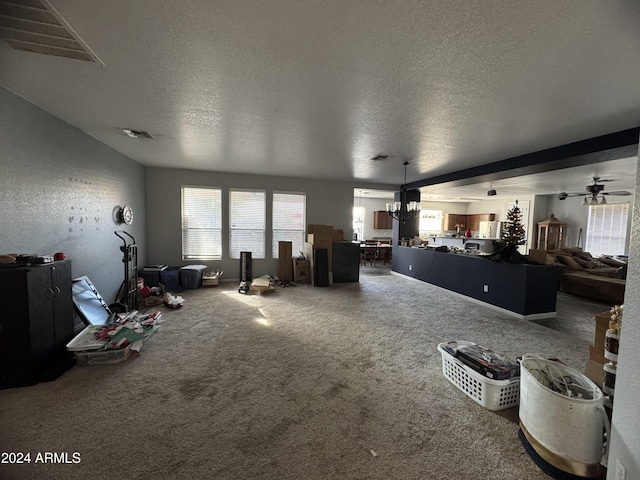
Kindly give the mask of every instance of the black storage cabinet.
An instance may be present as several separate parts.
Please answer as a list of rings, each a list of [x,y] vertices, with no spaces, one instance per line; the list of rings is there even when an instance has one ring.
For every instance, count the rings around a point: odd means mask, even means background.
[[[337,242],[332,245],[333,252],[332,261],[333,283],[348,282],[359,282],[360,252],[361,248],[359,243],[349,242]]]
[[[28,267],[4,267],[0,269],[0,387],[6,387],[30,385],[46,379],[56,371],[58,366],[69,362],[70,355],[66,350],[66,344],[74,337],[74,318],[72,296],[71,261],[60,261],[48,264]]]

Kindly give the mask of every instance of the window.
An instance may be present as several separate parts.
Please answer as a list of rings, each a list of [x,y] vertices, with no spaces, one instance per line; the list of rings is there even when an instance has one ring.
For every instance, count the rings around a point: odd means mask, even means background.
[[[230,190],[230,257],[236,259],[240,258],[240,251],[251,251],[253,259],[265,259],[265,253],[266,196],[264,191],[244,190]]]
[[[606,204],[604,205],[593,205],[589,206],[589,211],[587,231],[585,245],[585,250],[596,256],[604,254],[609,255],[623,255],[625,252],[625,243],[628,220],[629,204]]]
[[[419,222],[419,235],[427,235],[440,234],[442,233],[443,219],[443,214],[442,210],[421,210]]]
[[[364,240],[364,226],[365,212],[365,208],[361,206],[356,206],[358,207],[353,207],[353,213],[352,211],[353,219],[353,229],[357,240],[362,241]]]
[[[220,260],[222,256],[222,225],[221,188],[187,187],[183,186],[181,192],[182,220],[182,260],[201,259]]]
[[[303,250],[305,229],[306,195],[303,193],[295,193],[273,192],[272,239],[272,258],[278,258],[279,254],[279,241],[292,241],[292,252],[294,255]]]

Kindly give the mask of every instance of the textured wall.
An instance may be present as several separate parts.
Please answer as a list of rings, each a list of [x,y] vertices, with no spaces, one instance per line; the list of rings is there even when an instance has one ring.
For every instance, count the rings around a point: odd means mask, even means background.
[[[630,259],[627,277],[623,318],[621,331],[612,426],[611,445],[607,479],[612,480],[620,478],[616,475],[616,461],[619,460],[626,469],[626,480],[640,479],[640,421],[638,415],[639,410],[640,374],[640,355],[638,347],[640,339],[640,241],[636,240],[640,237],[640,196],[635,194],[633,204],[631,239],[629,251]],[[635,190],[640,192],[640,169],[638,169]]]
[[[134,208],[135,215],[134,224],[124,230],[132,234],[140,247],[139,256],[143,262],[145,255],[144,168],[89,136],[0,87],[0,252],[5,253],[22,253],[48,255],[61,251],[72,261],[73,277],[88,275],[108,303],[113,301],[123,279],[124,269],[119,247],[123,242],[114,235],[114,230],[124,228],[114,222],[113,213],[115,206],[127,204]]]

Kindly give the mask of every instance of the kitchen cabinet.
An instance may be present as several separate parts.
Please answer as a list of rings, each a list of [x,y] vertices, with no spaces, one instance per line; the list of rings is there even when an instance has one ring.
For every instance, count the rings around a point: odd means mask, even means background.
[[[444,214],[443,229],[446,230],[456,230],[456,225],[464,225],[466,229],[466,215],[462,214]]]
[[[48,264],[26,267],[0,267],[0,290],[3,294],[0,298],[0,387],[27,385],[36,383],[59,365],[68,361],[69,355],[65,347],[74,335],[74,319],[72,295],[71,261],[60,261]]]
[[[373,229],[393,229],[393,218],[385,211],[374,211],[374,218]]]
[[[495,214],[444,214],[443,230],[449,231],[456,230],[455,224],[463,225],[463,234],[468,227],[473,231],[479,231],[479,226],[481,221],[491,221],[495,220]]]
[[[495,221],[495,214],[474,214],[472,215],[467,215],[467,227],[471,228],[472,231],[478,231],[480,228],[480,221]]]

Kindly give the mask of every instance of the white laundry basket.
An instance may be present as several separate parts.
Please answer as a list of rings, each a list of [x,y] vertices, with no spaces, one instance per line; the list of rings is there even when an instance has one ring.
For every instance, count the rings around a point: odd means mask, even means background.
[[[596,384],[580,372],[560,363],[546,359],[538,355],[527,354],[523,356],[521,363],[520,404],[519,412],[521,439],[528,452],[540,467],[548,473],[557,470],[581,478],[594,478],[600,475],[603,456],[604,432],[609,430],[609,421],[603,406],[603,394]]]

